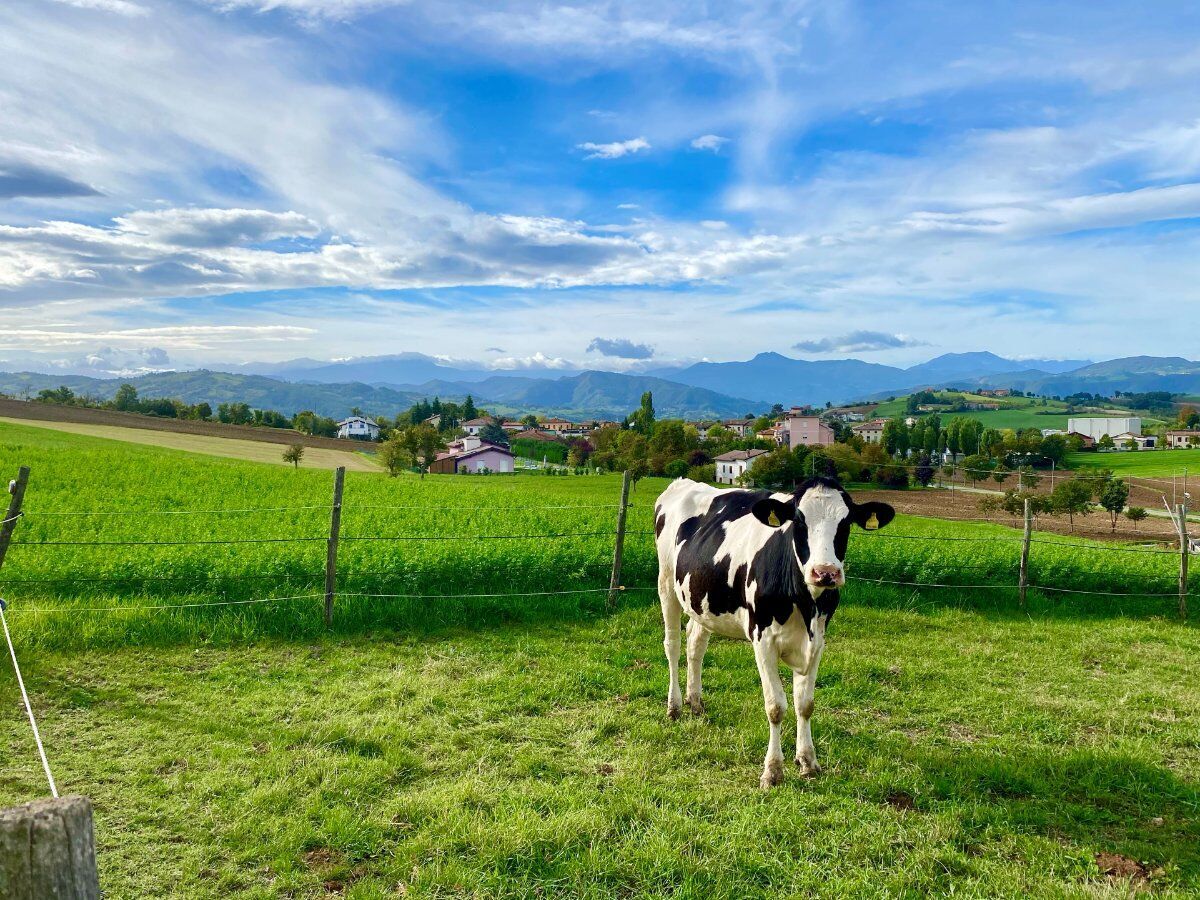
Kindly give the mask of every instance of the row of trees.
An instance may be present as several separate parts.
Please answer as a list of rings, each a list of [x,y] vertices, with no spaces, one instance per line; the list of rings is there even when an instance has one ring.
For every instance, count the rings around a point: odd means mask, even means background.
[[[1030,485],[1028,490],[1009,489],[1002,496],[990,495],[980,498],[979,509],[987,515],[1002,510],[1014,516],[1024,516],[1024,503],[1029,502],[1031,514],[1034,519],[1047,514],[1066,515],[1073,528],[1075,515],[1088,516],[1098,507],[1106,513],[1110,522],[1110,530],[1115,532],[1116,525],[1122,513],[1136,525],[1148,516],[1147,510],[1141,507],[1126,507],[1129,496],[1129,485],[1122,479],[1114,477],[1111,471],[1104,470],[1087,478],[1072,478],[1059,481],[1050,493],[1035,493]]]

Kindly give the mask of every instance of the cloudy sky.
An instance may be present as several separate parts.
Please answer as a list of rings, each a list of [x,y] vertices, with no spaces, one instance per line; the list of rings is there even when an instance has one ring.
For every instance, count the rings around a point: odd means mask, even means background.
[[[0,7],[0,361],[73,361],[100,352],[133,366],[423,352],[514,368],[529,364],[639,368],[676,360],[744,358],[764,349],[817,359],[850,355],[903,365],[946,351],[988,349],[1011,356],[1104,358],[1141,353],[1200,357],[1200,8],[1185,3],[1027,2],[920,3],[475,0],[5,0]]]

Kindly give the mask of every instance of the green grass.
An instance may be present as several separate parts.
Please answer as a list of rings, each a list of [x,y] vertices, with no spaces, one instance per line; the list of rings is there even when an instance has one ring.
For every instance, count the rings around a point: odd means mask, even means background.
[[[1104,877],[1094,854],[1115,853],[1143,862],[1159,895],[1191,896],[1200,880],[1200,694],[1200,634],[1172,617],[1173,599],[1031,594],[1028,611],[1015,609],[1016,531],[903,516],[883,533],[853,536],[848,567],[859,578],[1003,585],[1003,589],[917,590],[850,581],[833,624],[819,682],[814,730],[825,775],[763,792],[756,787],[767,738],[758,676],[746,645],[714,640],[706,663],[707,716],[667,723],[661,620],[653,592],[631,591],[609,612],[601,594],[417,600],[355,597],[351,593],[515,593],[605,585],[612,546],[609,533],[554,540],[429,543],[345,542],[333,631],[323,630],[318,599],[205,609],[86,612],[84,608],[261,597],[318,590],[325,543],[183,547],[13,547],[3,573],[9,620],[60,788],[94,799],[102,881],[112,897],[705,897],[1125,896],[1127,885]],[[142,447],[20,426],[0,426],[0,475],[28,463],[33,471],[18,540],[170,540],[326,533],[331,475]],[[611,531],[618,485],[615,477],[402,477],[347,475],[344,536]],[[1174,556],[1100,551],[1089,541],[1045,536],[1074,546],[1034,545],[1033,581],[1112,591],[1172,590]],[[45,789],[10,669],[0,665],[1,806],[43,795]],[[652,541],[635,533],[626,548],[627,584],[653,583]],[[148,515],[145,510],[304,506],[315,509],[212,517]],[[649,531],[653,498],[662,485],[648,479],[636,489],[629,528]],[[48,512],[108,509],[119,515],[80,519]],[[85,579],[67,584],[19,583],[64,575]]]
[[[1103,468],[1112,469],[1117,475],[1146,476],[1162,476],[1181,475],[1185,468],[1192,474],[1200,475],[1200,449],[1177,449],[1148,451],[1103,453],[1093,452],[1068,453],[1067,464],[1071,469],[1090,469]]]
[[[1002,408],[994,411],[988,410],[938,413],[944,421],[954,418],[975,418],[989,428],[1018,430],[1027,428],[1048,429],[1065,429],[1071,416],[1097,415],[1101,413],[1078,412],[1068,415],[1065,404],[1059,401],[1049,400],[1046,406],[1041,405],[1042,400],[1022,397],[996,398],[973,395],[966,395],[969,402],[1000,403]],[[907,397],[900,397],[895,400],[881,404],[872,412],[873,417],[889,418],[909,415],[906,410]],[[1137,412],[1113,410],[1103,413],[1107,415],[1140,415],[1145,425],[1161,424],[1162,420]]]
[[[44,647],[87,647],[246,640],[258,637],[309,638],[324,632],[319,599],[311,596],[271,603],[145,611],[147,605],[253,600],[322,593],[332,475],[215,458],[25,427],[0,425],[0,472],[14,472],[20,462],[32,466],[25,511],[0,579],[27,642]],[[615,476],[403,476],[350,472],[346,479],[334,625],[342,634],[444,621],[448,614],[499,620],[514,613],[548,615],[602,608],[611,564],[619,481]],[[884,533],[856,535],[846,562],[855,577],[918,582],[999,585],[987,593],[1013,606],[1020,534],[1009,527],[902,517]],[[1044,535],[1056,545],[1036,545],[1031,556],[1032,583],[1069,589],[1170,594],[1176,588],[1177,556],[1105,551],[1099,543]],[[653,500],[665,482],[646,478],[633,494],[622,581],[632,587],[651,587],[657,570],[652,534]],[[1062,604],[1115,604],[1145,612],[1169,612],[1172,597],[1082,598],[1060,594]],[[172,541],[181,545],[35,546],[38,541]],[[298,543],[188,544],[208,540],[258,540],[305,537]],[[235,509],[220,515],[168,515],[157,510]],[[364,597],[355,594],[450,595],[434,601],[405,596]],[[98,516],[52,515],[90,510],[110,513]],[[535,596],[564,589],[589,593]],[[248,508],[266,508],[255,516],[235,511]],[[521,597],[463,597],[496,593]]]
[[[1200,878],[1200,696],[1196,691],[1200,635],[1171,620],[901,609],[880,594],[873,608],[846,601],[834,621],[818,685],[814,730],[825,774],[809,782],[792,773],[771,793],[756,788],[767,735],[757,675],[747,646],[714,640],[705,668],[708,714],[673,724],[665,720],[665,672],[658,609],[639,605],[610,616],[496,626],[477,620],[430,632],[215,648],[23,653],[25,669],[60,786],[94,799],[102,882],[113,897],[319,897],[344,890],[351,898],[416,897],[939,897],[1125,896],[1125,886],[1105,880],[1092,860],[1098,851],[1144,861],[1158,896],[1192,896]],[[44,786],[12,678],[0,678],[0,740],[8,750],[0,777],[0,806],[41,795]]]

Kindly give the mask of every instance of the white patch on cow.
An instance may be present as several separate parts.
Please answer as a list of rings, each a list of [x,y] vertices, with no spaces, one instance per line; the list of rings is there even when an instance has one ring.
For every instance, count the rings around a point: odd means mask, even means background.
[[[839,526],[849,515],[849,509],[839,490],[819,485],[806,491],[798,504],[799,511],[803,516],[807,529],[809,557],[802,565],[802,571],[814,597],[818,597],[824,588],[819,584],[821,572],[827,572],[833,576],[835,582],[829,587],[840,587],[844,582],[844,565],[835,552],[835,538]]]

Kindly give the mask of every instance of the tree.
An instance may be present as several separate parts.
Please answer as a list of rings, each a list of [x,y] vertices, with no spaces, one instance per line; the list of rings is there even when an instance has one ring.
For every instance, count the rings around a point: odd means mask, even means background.
[[[206,401],[202,401],[194,406],[194,413],[196,418],[202,421],[207,421],[211,419],[213,415],[213,411],[211,405]]]
[[[520,421],[523,426],[528,429],[536,429],[539,423],[536,416],[532,414],[528,414],[522,417]]]
[[[1100,450],[1111,450],[1115,449],[1115,444],[1111,436],[1105,433],[1099,440],[1096,447]]]
[[[1058,482],[1050,496],[1051,509],[1056,513],[1067,513],[1072,528],[1074,514],[1087,515],[1091,512],[1092,504],[1092,490],[1086,481],[1079,479],[1072,479]]]
[[[297,470],[298,466],[304,455],[305,451],[304,445],[299,443],[294,443],[285,448],[282,454],[282,459],[293,464]]]
[[[426,424],[418,424],[398,431],[402,447],[408,452],[410,458],[419,466],[422,478],[439,451],[445,449],[445,443],[438,431]]]
[[[377,452],[377,457],[387,470],[390,476],[395,477],[404,469],[412,464],[412,455],[405,444],[402,431],[397,430],[387,440],[381,443]]]
[[[648,436],[653,430],[655,422],[655,413],[653,402],[652,392],[647,391],[642,394],[639,409],[630,416],[630,428],[642,434]]]
[[[478,417],[478,411],[476,407],[471,394],[467,394],[461,409],[461,417],[462,421],[467,421]]]
[[[909,447],[909,435],[907,427],[901,418],[893,418],[886,421],[883,428],[880,441],[887,453],[892,456],[904,453]]]
[[[1047,436],[1042,440],[1040,450],[1041,455],[1050,460],[1056,465],[1061,465],[1066,456],[1067,448],[1067,442],[1065,436],[1058,434],[1053,434]]]
[[[508,447],[510,442],[508,434],[494,418],[479,430],[479,438],[483,441],[501,446]]]
[[[914,474],[915,480],[923,487],[927,487],[932,482],[934,474],[934,469],[931,463],[931,459],[928,453],[922,453],[918,461]]]
[[[1146,519],[1148,515],[1147,510],[1141,507],[1129,507],[1125,512],[1125,516],[1134,523],[1135,533],[1138,529],[1139,523]]]
[[[978,507],[985,517],[990,520],[992,515],[1002,507],[1002,502],[1001,498],[993,494],[987,494],[978,499]]]
[[[138,399],[138,393],[134,385],[127,383],[123,383],[118,389],[114,398],[113,405],[116,410],[123,411],[137,411],[139,406]]]
[[[1124,508],[1129,496],[1129,488],[1124,480],[1117,478],[1106,480],[1099,489],[1098,496],[1099,504],[1109,513],[1111,525],[1111,531],[1115,532],[1115,528],[1118,517]]]

